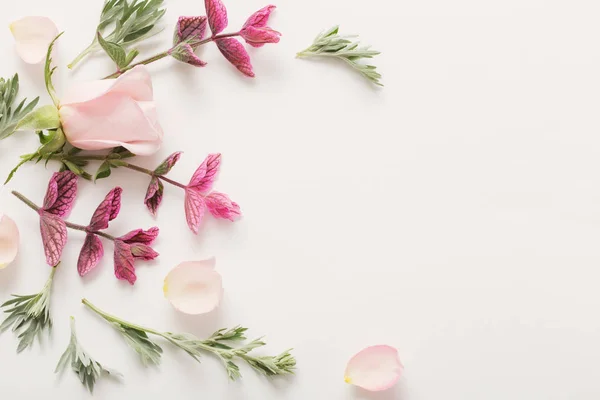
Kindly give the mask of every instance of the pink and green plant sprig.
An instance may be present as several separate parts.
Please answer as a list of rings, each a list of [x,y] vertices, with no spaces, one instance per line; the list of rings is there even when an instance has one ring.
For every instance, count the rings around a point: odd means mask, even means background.
[[[52,155],[52,159],[61,161],[64,168],[67,164],[79,174],[90,176],[84,169],[88,161],[103,161],[95,177],[108,177],[112,168],[122,167],[145,174],[151,177],[144,201],[148,209],[153,215],[157,214],[158,209],[162,202],[164,191],[164,183],[177,187],[185,191],[185,214],[189,228],[197,235],[207,210],[216,218],[229,220],[233,222],[241,216],[240,206],[229,198],[226,194],[212,190],[221,165],[221,154],[210,154],[195,171],[187,185],[169,178],[166,176],[180,159],[182,152],[177,152],[172,154],[153,170],[146,169],[123,160],[130,155],[117,149],[106,155],[88,155],[77,152],[73,154],[70,152]],[[123,153],[123,157],[118,155]]]
[[[270,15],[276,7],[272,4],[261,9],[250,16],[239,31],[228,33],[221,33],[228,25],[228,16],[226,7],[221,0],[205,0],[205,5],[207,16],[180,17],[176,25],[173,44],[171,48],[134,64],[124,62],[120,66],[118,60],[124,60],[125,49],[115,50],[119,44],[112,43],[103,47],[106,52],[117,64],[118,70],[103,79],[115,78],[138,65],[147,65],[170,56],[179,61],[198,67],[204,67],[207,63],[202,60],[195,54],[195,50],[203,45],[214,42],[224,57],[241,72],[248,77],[255,77],[249,54],[244,47],[236,37],[240,37],[253,47],[261,47],[267,43],[279,43],[281,34],[267,26]],[[205,37],[207,22],[213,35]]]
[[[146,231],[141,229],[134,230],[120,237],[115,237],[105,232],[110,221],[114,220],[118,215],[120,210],[122,189],[118,187],[109,192],[93,214],[89,226],[74,224],[64,219],[70,213],[77,193],[77,175],[70,171],[55,172],[49,182],[47,191],[42,208],[17,191],[11,193],[40,215],[40,229],[47,265],[56,266],[60,260],[68,239],[67,228],[87,233],[78,261],[78,271],[81,276],[85,275],[96,267],[104,254],[104,250],[100,237],[112,241],[114,245],[114,267],[115,275],[118,279],[126,280],[133,285],[136,280],[134,261],[139,259],[148,261],[156,258],[159,254],[150,247],[159,234],[157,226]]]

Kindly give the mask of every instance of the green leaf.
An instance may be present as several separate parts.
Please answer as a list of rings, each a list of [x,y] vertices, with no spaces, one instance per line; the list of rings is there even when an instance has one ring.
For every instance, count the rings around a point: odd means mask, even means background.
[[[111,42],[104,40],[104,39],[99,31],[97,34],[98,41],[103,49],[107,54],[115,63],[119,69],[125,68],[127,65],[127,56],[124,48],[120,45],[116,43]]]
[[[39,97],[27,104],[26,103],[26,99],[24,99],[13,109],[19,89],[19,78],[17,73],[12,78],[6,79],[0,78],[0,140],[4,139],[13,134],[18,122],[29,113],[38,105]]]
[[[94,176],[94,181],[96,181],[99,179],[103,179],[109,177],[111,174],[111,165],[109,161],[106,161],[101,164],[96,173]]]
[[[52,76],[56,68],[57,67],[51,68],[52,60],[52,53],[55,42],[62,36],[64,32],[61,32],[50,44],[48,48],[46,59],[45,67],[44,71],[46,88],[56,107],[60,106],[59,105],[59,101],[56,96],[56,92],[52,80]]]
[[[40,137],[41,141],[43,140],[43,145],[38,149],[38,153],[45,156],[57,152],[63,148],[66,143],[66,138],[63,129],[59,128],[55,130],[51,130],[45,135],[42,134]]]
[[[48,105],[39,108],[31,112],[21,119],[17,125],[14,131],[25,130],[40,130],[55,129],[61,126],[58,110],[54,105]]]
[[[139,54],[139,51],[136,49],[134,49],[127,55],[126,64],[125,66],[129,66],[133,61]]]
[[[34,154],[30,154],[22,156],[21,157],[22,160],[17,164],[17,166],[12,169],[9,174],[4,184],[6,185],[14,176],[15,174],[21,166],[30,161],[31,161],[39,155],[38,153],[32,153]]]

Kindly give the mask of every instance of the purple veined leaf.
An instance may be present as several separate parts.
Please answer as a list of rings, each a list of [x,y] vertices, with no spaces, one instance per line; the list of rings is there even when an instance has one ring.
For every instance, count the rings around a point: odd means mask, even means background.
[[[240,31],[240,36],[250,45],[258,48],[263,46],[268,43],[279,43],[281,34],[278,32],[267,27],[257,28],[253,26],[250,26]]]
[[[224,38],[216,40],[217,46],[225,58],[241,72],[248,77],[254,77],[255,75],[252,69],[252,66],[250,58],[243,45],[237,40],[233,38]]]
[[[168,53],[174,58],[179,61],[198,67],[203,67],[208,64],[202,60],[195,54],[194,50],[190,44],[186,43],[182,43],[171,49]]]
[[[54,267],[59,263],[65,246],[67,242],[67,228],[65,222],[58,216],[43,210],[40,211],[40,228],[47,265]]]
[[[47,193],[44,201],[44,205],[43,209],[49,213],[62,217],[67,216],[70,212],[77,194],[77,175],[70,171],[64,171],[62,172],[54,173],[49,183]]]
[[[139,259],[147,261],[153,260],[160,255],[153,249],[149,245],[139,244],[131,244],[131,252],[134,258],[135,259]]]
[[[269,5],[259,10],[250,16],[244,24],[242,29],[252,26],[256,28],[266,27],[269,18],[272,11],[276,9],[276,6],[272,5]]]
[[[157,175],[165,175],[171,171],[171,170],[179,160],[182,154],[182,152],[175,152],[165,159],[153,172]]]
[[[206,206],[204,198],[201,193],[196,190],[188,188],[185,192],[185,209],[186,219],[189,227],[194,234],[198,234],[200,225],[204,216],[205,212]]]
[[[220,168],[221,158],[221,154],[210,154],[203,162],[195,172],[190,181],[188,187],[196,190],[202,193],[207,192],[211,189],[213,185]]]
[[[160,231],[158,227],[153,227],[148,230],[138,229],[130,232],[123,236],[117,239],[124,243],[129,244],[139,243],[140,244],[151,245],[156,239]]]
[[[205,6],[208,20],[213,36],[219,34],[226,28],[228,24],[228,20],[227,11],[225,6],[221,0],[205,0]]]
[[[80,253],[77,266],[80,276],[84,276],[97,266],[104,254],[104,249],[100,238],[94,234],[88,233],[87,235]]]
[[[135,272],[134,257],[131,252],[131,246],[125,243],[120,240],[116,240],[114,243],[115,248],[114,253],[114,269],[116,277],[121,280],[127,280],[132,285],[134,284],[137,278]]]
[[[152,215],[156,216],[159,207],[162,201],[164,190],[164,186],[162,182],[157,178],[153,177],[149,185],[146,195],[145,200],[145,204]]]
[[[227,195],[219,192],[213,192],[205,198],[206,205],[211,214],[216,218],[225,219],[229,220],[233,222],[234,221],[241,216],[241,213],[239,205],[231,200]]]
[[[177,23],[174,41],[174,46],[184,41],[191,41],[192,43],[201,41],[205,35],[207,23],[207,16],[198,16],[192,17],[180,16]]]
[[[90,222],[89,229],[93,231],[99,231],[108,228],[109,222],[115,219],[119,213],[121,205],[122,188],[116,187],[109,192],[95,211]]]

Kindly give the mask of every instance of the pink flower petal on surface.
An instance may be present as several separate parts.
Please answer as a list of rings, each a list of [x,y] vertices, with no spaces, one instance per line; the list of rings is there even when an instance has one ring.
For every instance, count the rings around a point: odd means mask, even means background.
[[[248,77],[254,77],[255,75],[253,72],[250,58],[244,47],[240,42],[233,38],[216,39],[217,46],[225,58],[241,72]]]
[[[36,64],[44,60],[50,43],[59,34],[58,29],[52,20],[46,17],[29,16],[14,22],[10,25],[10,29],[16,42],[16,50],[20,57],[27,63],[32,64]]]
[[[93,234],[87,234],[87,235],[80,253],[77,266],[80,276],[84,276],[97,266],[104,254],[104,249],[101,241],[99,237]]]
[[[186,189],[185,194],[185,209],[186,219],[189,227],[194,234],[198,234],[201,223],[205,213],[206,206],[204,198],[201,193],[193,189]]]
[[[165,296],[177,310],[187,314],[196,315],[207,313],[213,311],[220,303],[223,293],[222,278],[220,274],[215,271],[215,258],[209,260],[193,262],[185,262],[172,269],[165,279],[163,290]]]
[[[227,219],[233,222],[234,221],[241,216],[241,213],[239,205],[231,200],[227,195],[219,192],[212,192],[211,194],[205,197],[205,202],[208,209],[214,217],[223,219]]]
[[[271,12],[277,8],[273,5],[269,5],[261,9],[256,12],[249,17],[243,26],[243,28],[248,28],[246,27],[252,26],[258,28],[264,27],[267,25]]]
[[[2,215],[0,218],[0,269],[4,269],[11,263],[14,261],[18,253],[20,238],[18,227],[12,219],[6,215]]]
[[[134,263],[135,259],[131,252],[131,246],[121,241],[116,240],[114,243],[115,248],[114,257],[114,267],[115,275],[118,279],[122,280],[126,280],[132,285],[134,284],[137,278],[135,272],[135,268]]]
[[[43,209],[52,214],[62,217],[67,216],[71,210],[77,194],[77,182],[78,178],[72,171],[65,171],[53,174],[49,182],[47,192],[44,200]]]
[[[220,33],[227,27],[228,23],[228,18],[227,11],[225,6],[221,0],[205,0],[205,6],[207,14],[209,24],[213,35]]]
[[[152,215],[156,215],[159,207],[162,202],[163,195],[164,191],[164,186],[162,182],[157,178],[153,177],[148,187],[144,203]]]
[[[171,171],[171,170],[179,160],[182,154],[182,152],[177,152],[172,154],[159,165],[153,172],[157,175],[165,175]]]
[[[386,345],[378,345],[366,348],[354,356],[348,364],[345,373],[345,381],[350,384],[357,386],[370,391],[380,391],[388,389],[395,385],[398,381],[403,371],[403,367],[400,361],[397,349]]]
[[[209,191],[212,187],[216,178],[216,176],[220,168],[221,158],[221,154],[210,154],[203,162],[195,172],[188,185],[189,188],[195,189],[201,193]]]
[[[108,228],[109,222],[115,219],[119,213],[121,205],[122,188],[116,187],[109,192],[93,214],[89,227],[90,230],[95,231],[102,230]]]
[[[139,229],[132,231],[117,239],[122,241],[127,244],[140,243],[140,244],[151,245],[155,241],[158,236],[160,231],[158,227],[153,227],[148,230]]]
[[[58,216],[42,210],[40,213],[40,228],[47,264],[52,267],[55,267],[59,263],[65,246],[67,242],[67,230],[65,222]]]
[[[199,16],[191,17],[181,16],[178,20],[176,27],[174,42],[174,45],[178,44],[184,41],[199,42],[204,38],[207,24],[207,17],[203,16]]]

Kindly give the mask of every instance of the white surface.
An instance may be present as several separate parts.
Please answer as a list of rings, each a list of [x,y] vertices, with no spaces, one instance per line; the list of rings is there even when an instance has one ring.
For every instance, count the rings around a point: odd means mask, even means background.
[[[280,2],[270,25],[284,33],[282,43],[251,51],[257,79],[249,80],[237,73],[210,45],[200,54],[210,64],[201,71],[166,60],[151,67],[167,142],[157,157],[137,161],[151,168],[171,151],[187,150],[171,177],[186,181],[208,152],[222,151],[225,160],[216,188],[229,194],[242,205],[245,219],[234,225],[209,219],[197,238],[185,226],[182,191],[169,186],[156,223],[141,205],[148,179],[126,170],[95,186],[83,182],[71,221],[86,222],[102,196],[115,184],[126,187],[121,217],[110,225],[112,234],[157,224],[163,229],[156,248],[162,255],[157,263],[138,263],[138,282],[134,288],[113,278],[110,243],[103,263],[92,277],[81,281],[74,268],[83,236],[72,233],[53,295],[53,340],[16,357],[16,340],[8,333],[0,337],[0,384],[3,398],[88,399],[72,373],[59,380],[51,373],[68,340],[68,315],[76,315],[81,343],[100,361],[125,373],[125,383],[100,382],[95,399],[216,399],[291,400],[336,399],[467,400],[597,399],[600,395],[599,333],[600,143],[598,112],[600,102],[598,2],[545,0],[434,0],[412,1],[307,0]],[[297,377],[269,382],[242,366],[244,380],[229,384],[219,363],[207,356],[200,365],[166,343],[162,367],[145,369],[119,336],[78,302],[84,296],[111,313],[157,328],[205,335],[220,327],[245,324],[254,336],[267,335],[270,353],[294,346],[299,366]],[[4,5],[1,24],[28,14],[51,15],[65,32],[55,58],[61,67],[55,81],[60,91],[72,79],[92,79],[113,71],[108,61],[96,57],[70,76],[64,66],[92,37],[100,2],[27,0]],[[161,294],[162,279],[178,262],[216,256],[226,289],[224,305],[214,314],[198,318],[177,314]],[[384,76],[385,90],[375,90],[342,64],[296,60],[294,56],[320,31],[336,23],[384,52],[376,61]],[[3,192],[1,205],[21,226],[23,248],[17,264],[0,273],[0,297],[39,290],[49,271],[44,262],[36,215]],[[380,343],[398,346],[407,372],[394,391],[369,396],[343,384],[343,370],[350,357],[365,346]],[[15,57],[9,30],[4,29],[0,43],[2,77],[20,71],[24,95],[44,94],[40,68],[22,65]],[[12,185],[40,203],[51,170],[30,164],[18,174]],[[35,143],[33,136],[22,135],[0,143],[0,170],[4,175]],[[167,44],[177,15],[204,13],[200,0],[170,0],[162,44]],[[265,4],[264,0],[228,1],[232,29]],[[163,46],[143,46],[145,55]]]

